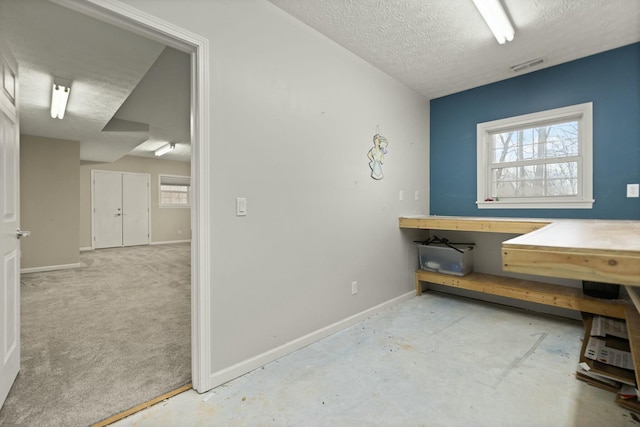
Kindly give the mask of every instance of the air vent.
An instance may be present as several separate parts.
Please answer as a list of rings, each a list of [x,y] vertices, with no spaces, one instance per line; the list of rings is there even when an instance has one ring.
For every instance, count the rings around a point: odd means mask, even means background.
[[[510,70],[515,73],[521,72],[530,68],[535,67],[545,62],[545,58],[538,58],[519,64],[510,67]]]

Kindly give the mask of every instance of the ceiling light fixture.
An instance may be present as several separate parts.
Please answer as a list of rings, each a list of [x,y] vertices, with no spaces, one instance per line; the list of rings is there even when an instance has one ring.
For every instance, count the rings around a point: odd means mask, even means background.
[[[51,117],[54,118],[63,119],[65,112],[68,100],[70,93],[70,82],[64,81],[55,78],[52,87],[51,112]]]
[[[472,0],[475,5],[497,40],[499,44],[503,44],[507,41],[512,41],[515,33],[514,29],[504,9],[501,4],[500,0]]]
[[[170,151],[175,149],[175,143],[169,143],[154,151],[155,156],[161,156],[169,152]]]

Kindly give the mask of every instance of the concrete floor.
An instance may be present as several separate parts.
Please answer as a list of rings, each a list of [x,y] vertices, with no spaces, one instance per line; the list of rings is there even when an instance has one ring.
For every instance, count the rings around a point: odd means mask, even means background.
[[[637,426],[636,415],[614,404],[615,394],[585,384],[574,377],[579,357],[583,328],[579,322],[432,292],[427,292],[343,331],[322,340],[202,395],[191,390],[113,424],[117,427],[136,426],[480,426]]]

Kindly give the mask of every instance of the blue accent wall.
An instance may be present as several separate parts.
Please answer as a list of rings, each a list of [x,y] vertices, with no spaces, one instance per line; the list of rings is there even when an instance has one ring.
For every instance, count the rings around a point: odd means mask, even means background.
[[[626,198],[626,183],[640,183],[640,42],[474,89],[431,100],[430,105],[430,215],[441,215],[565,218],[640,219],[640,198]],[[592,209],[478,209],[476,205],[476,127],[477,123],[593,101],[593,188],[595,202]]]

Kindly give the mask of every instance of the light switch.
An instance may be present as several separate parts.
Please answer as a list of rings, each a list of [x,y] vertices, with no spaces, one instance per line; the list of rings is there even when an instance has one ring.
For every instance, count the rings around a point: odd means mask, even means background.
[[[627,184],[627,198],[636,198],[640,197],[640,184]]]
[[[236,216],[246,216],[247,214],[247,202],[246,198],[237,198],[236,201]]]

